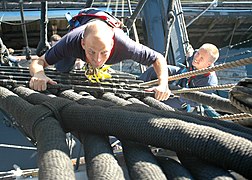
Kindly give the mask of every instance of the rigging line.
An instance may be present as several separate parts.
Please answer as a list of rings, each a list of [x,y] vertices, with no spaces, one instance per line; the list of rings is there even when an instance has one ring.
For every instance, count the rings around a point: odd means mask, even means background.
[[[240,42],[241,41],[243,36],[247,34],[251,29],[252,31],[252,24],[240,37],[239,41],[237,42]],[[250,36],[249,35],[249,37],[250,37]]]
[[[192,92],[199,91],[214,90],[218,90],[229,89],[235,86],[235,84],[227,84],[225,85],[208,86],[203,87],[191,88],[184,88],[177,90],[172,90],[171,92],[174,94],[178,94]]]
[[[213,6],[214,7],[216,7],[218,3],[218,0],[213,0],[209,6],[203,11],[193,19],[185,26],[188,27],[201,16]]]
[[[30,150],[37,150],[37,148],[35,147],[29,147],[25,146],[13,145],[4,144],[0,144],[0,147],[9,148],[21,149]]]
[[[27,21],[22,23],[23,22],[19,23],[11,23],[6,21],[2,21],[2,20],[1,18],[0,23],[1,23],[14,26],[17,26],[29,24],[39,21],[41,20],[39,19],[31,21]]]
[[[132,25],[133,34],[136,42],[139,43],[139,41],[140,43],[139,38],[135,22],[135,20]],[[133,13],[132,14],[132,9],[130,0],[127,0],[128,8],[130,17],[131,17]],[[143,65],[139,63],[141,73],[144,73],[142,72],[146,71],[146,66]],[[134,64],[133,62],[131,66],[135,65]]]
[[[244,50],[244,51],[236,53],[234,53],[231,55],[226,55],[222,57],[226,59],[227,58],[233,58],[234,56],[234,58],[239,56],[249,54],[247,53],[252,53],[250,50]],[[232,46],[232,48],[235,48],[235,46]],[[218,61],[217,60],[217,62],[218,62]]]
[[[58,84],[54,85],[48,84],[47,87],[52,90],[62,91],[66,90],[71,89],[77,92],[85,91],[90,92],[104,93],[108,92],[117,93],[127,93],[132,95],[133,96],[137,95],[140,96],[154,96],[154,92],[149,92],[142,90],[144,89],[135,88],[129,89],[125,89],[114,87],[90,86],[76,85],[62,84]],[[22,81],[12,80],[2,79],[4,80],[0,80],[0,86],[5,86],[3,87],[10,86],[17,86],[22,85],[28,87],[29,87],[29,81]]]
[[[123,19],[124,15],[124,0],[122,0],[122,9],[121,16]]]
[[[186,72],[184,73],[171,76],[168,77],[168,81],[171,81],[176,80],[193,76],[195,76],[211,72],[223,70],[228,68],[232,68],[236,67],[241,66],[252,64],[252,57],[247,57],[249,58],[245,58],[238,60],[234,61],[220,64],[210,67],[202,69]],[[140,86],[144,85],[148,86],[157,84],[158,83],[158,79],[150,81],[147,82],[141,83],[140,82]]]
[[[134,37],[136,42],[139,43],[139,39],[136,27],[135,20],[132,25]],[[131,15],[132,17],[133,12],[132,14],[132,9],[130,0],[127,0],[128,8],[130,17]]]
[[[15,177],[17,176],[13,174],[9,175],[6,175],[1,177],[0,175],[0,179],[5,179]]]
[[[107,6],[106,11],[108,12],[111,4],[111,0],[109,0]]]
[[[174,14],[175,10],[174,3],[175,5],[175,0],[172,0],[170,3],[170,8],[167,9],[165,20],[166,22],[165,39],[165,49],[164,56],[167,61],[168,57],[168,53],[170,45],[171,37],[171,31],[175,21],[175,16]]]
[[[19,171],[17,170],[12,170],[10,171],[4,172],[0,172],[0,175],[4,175],[5,176],[0,176],[0,179],[4,179],[14,177],[12,178],[16,177],[14,178],[19,179],[21,178],[17,178],[19,175],[17,177],[16,171]],[[21,170],[20,175],[20,176],[33,176],[31,177],[37,176],[37,174],[39,170],[38,168],[36,169],[31,169],[25,170]]]
[[[137,17],[143,8],[147,0],[139,0],[139,1],[135,9],[134,10],[133,14],[131,15],[129,19],[128,18],[125,24],[129,30],[130,29],[131,29],[132,26],[134,21],[135,21]]]
[[[94,0],[87,0],[85,6],[85,8],[89,8],[93,6]]]
[[[29,46],[28,44],[28,40],[26,28],[25,24],[21,26],[23,34],[25,46],[27,47],[25,47],[26,51],[26,59],[29,60],[31,59]],[[24,15],[23,0],[20,0],[19,3],[20,8],[21,22],[23,23],[25,22]]]
[[[118,6],[119,3],[117,2],[120,0],[116,0],[115,12],[115,16],[117,16]]]
[[[240,114],[226,115],[221,116],[217,117],[213,117],[220,120],[237,120],[241,118],[247,119],[248,118],[252,118],[252,115],[247,113],[238,113]]]
[[[36,172],[40,169],[36,168],[34,169],[23,169],[22,171],[23,173]],[[9,174],[13,172],[13,170],[5,172],[0,172],[0,175],[5,174]]]
[[[231,45],[233,39],[234,33],[236,29],[239,25],[240,24],[238,19],[238,23],[236,22],[232,31],[231,37],[229,43],[228,47],[230,48],[227,49],[226,56],[227,56],[229,52]],[[227,58],[224,60],[225,63]]]

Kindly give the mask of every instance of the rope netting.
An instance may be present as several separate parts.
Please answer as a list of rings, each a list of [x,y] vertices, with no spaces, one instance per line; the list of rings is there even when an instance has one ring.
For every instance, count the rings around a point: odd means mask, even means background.
[[[189,179],[196,178],[206,179],[213,176],[218,177],[232,178],[233,171],[242,175],[246,178],[250,178],[252,170],[250,166],[252,160],[251,129],[229,121],[239,121],[239,119],[251,119],[251,78],[243,79],[237,84],[231,84],[197,88],[172,90],[173,93],[200,103],[208,105],[219,111],[228,113],[228,115],[211,118],[182,112],[154,99],[153,94],[144,91],[148,86],[131,74],[118,72],[112,73],[112,78],[96,83],[91,83],[85,76],[83,71],[74,71],[66,74],[47,69],[45,74],[60,83],[53,86],[48,86],[48,91],[42,93],[36,92],[28,88],[30,76],[28,68],[10,67],[0,67],[0,107],[12,115],[29,138],[36,143],[36,147],[39,155],[38,164],[40,170],[39,177],[43,179],[64,179],[64,177],[70,177],[74,179],[73,165],[69,157],[70,151],[65,140],[65,133],[70,132],[80,140],[85,150],[85,155],[87,170],[87,174],[90,179],[166,179],[178,177],[182,174]],[[117,161],[109,141],[110,136],[118,138],[123,150],[127,171]],[[210,95],[199,91],[213,90],[217,89],[230,89],[230,99]],[[165,154],[165,158],[154,152],[155,149],[169,150],[176,153],[178,159],[174,161],[169,158],[169,154]],[[226,68],[248,63],[247,59],[243,61],[221,66]],[[175,168],[172,173],[167,169],[171,166]],[[199,171],[199,166],[205,170]]]

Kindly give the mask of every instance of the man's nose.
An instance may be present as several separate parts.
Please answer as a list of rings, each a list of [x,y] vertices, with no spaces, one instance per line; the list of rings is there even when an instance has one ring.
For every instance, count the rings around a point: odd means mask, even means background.
[[[96,58],[95,58],[97,62],[101,62],[102,58],[101,60],[101,56],[99,52],[96,56]]]

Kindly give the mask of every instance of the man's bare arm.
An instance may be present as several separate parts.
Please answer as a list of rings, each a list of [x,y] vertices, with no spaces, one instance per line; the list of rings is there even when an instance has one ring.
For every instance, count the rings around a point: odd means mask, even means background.
[[[32,77],[30,80],[29,84],[30,88],[35,90],[42,91],[46,90],[47,86],[47,83],[54,84],[56,84],[56,82],[51,79],[50,78],[46,76],[44,69],[44,68],[48,66],[47,62],[45,60],[45,56],[43,55],[37,59],[33,60],[32,61],[29,68],[30,72],[30,73]]]
[[[166,61],[164,57],[160,54],[156,60],[153,64],[154,69],[157,75],[159,85],[152,88],[156,93],[155,94],[155,98],[162,101],[163,100],[167,100],[169,97],[171,92],[170,91],[168,85],[168,70]]]

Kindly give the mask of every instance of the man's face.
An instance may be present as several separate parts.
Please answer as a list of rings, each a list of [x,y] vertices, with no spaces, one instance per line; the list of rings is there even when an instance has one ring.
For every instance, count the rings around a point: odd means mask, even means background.
[[[84,39],[82,39],[81,43],[82,47],[85,51],[86,56],[86,60],[93,68],[97,68],[101,67],[105,64],[109,57],[114,43],[113,39],[103,39],[95,37],[89,36]]]
[[[212,63],[210,60],[211,60],[211,55],[204,49],[199,49],[195,54],[193,58],[192,65],[197,69],[201,69],[209,67]]]

